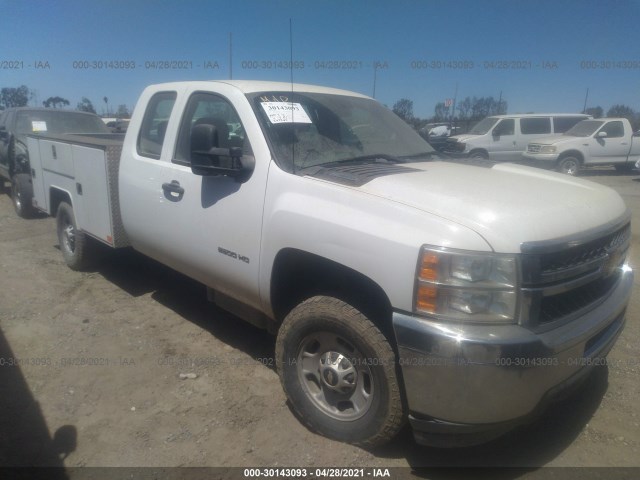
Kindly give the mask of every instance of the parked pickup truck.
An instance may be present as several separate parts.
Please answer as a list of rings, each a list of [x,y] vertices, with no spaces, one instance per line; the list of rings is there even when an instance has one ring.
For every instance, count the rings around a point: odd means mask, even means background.
[[[33,215],[34,211],[32,207],[32,188],[30,174],[30,167],[26,141],[26,134],[52,134],[71,133],[82,134],[91,133],[94,137],[111,132],[97,115],[83,112],[45,108],[20,107],[5,109],[0,116],[0,188],[6,178],[11,184],[11,193],[15,211],[20,217],[27,218]]]
[[[548,168],[554,168],[558,171],[571,175],[577,175],[582,166],[603,165],[614,165],[618,171],[628,171],[634,168],[634,163],[640,159],[640,132],[634,134],[630,122],[625,118],[585,119],[560,136],[539,138],[527,145],[527,150],[523,154],[524,159],[532,162],[537,166]]]
[[[488,440],[534,417],[545,405],[585,377],[596,360],[607,355],[622,330],[634,276],[624,261],[630,244],[630,214],[621,197],[607,187],[519,165],[443,162],[424,140],[392,112],[370,98],[351,92],[314,86],[252,81],[210,81],[160,84],[148,87],[139,99],[124,141],[74,136],[29,137],[36,207],[56,217],[61,252],[70,268],[83,269],[90,264],[95,243],[135,249],[207,285],[211,300],[243,319],[277,333],[276,363],[283,388],[294,410],[311,428],[329,437],[370,447],[391,440],[408,417],[419,443],[443,445],[471,444]]]

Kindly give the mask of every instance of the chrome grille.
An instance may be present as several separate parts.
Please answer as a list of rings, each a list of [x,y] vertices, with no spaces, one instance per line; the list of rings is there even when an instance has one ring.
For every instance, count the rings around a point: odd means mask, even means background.
[[[521,317],[524,323],[533,327],[546,325],[555,321],[566,320],[595,305],[604,299],[615,286],[620,276],[620,270],[629,248],[631,235],[630,223],[609,233],[579,245],[572,245],[571,241],[555,249],[546,247],[546,253],[534,254],[528,253],[522,255],[523,286],[522,291],[524,308]]]
[[[540,152],[541,148],[541,145],[539,144],[528,144],[527,148],[527,152],[536,153]]]

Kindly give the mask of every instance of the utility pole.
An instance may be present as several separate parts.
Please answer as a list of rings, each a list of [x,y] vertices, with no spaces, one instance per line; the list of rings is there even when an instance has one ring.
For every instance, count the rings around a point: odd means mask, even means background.
[[[584,113],[586,112],[586,108],[588,99],[589,92],[589,88],[587,88],[585,97],[583,109],[582,113]]]
[[[451,115],[450,119],[450,123],[452,123],[455,116],[455,111],[457,98],[458,88],[458,82],[456,82],[454,97],[452,107]]]
[[[232,74],[232,64],[233,66],[232,60],[233,62],[232,55],[232,32],[230,32],[229,35],[229,77],[230,81],[233,77]]]
[[[377,62],[374,62],[374,68],[373,87],[373,92],[372,96],[375,100],[376,93],[376,89],[377,73],[377,66],[378,68]]]

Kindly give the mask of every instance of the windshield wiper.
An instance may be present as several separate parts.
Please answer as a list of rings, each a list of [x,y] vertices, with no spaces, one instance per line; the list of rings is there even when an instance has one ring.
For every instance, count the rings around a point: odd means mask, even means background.
[[[323,164],[321,166],[337,165],[350,164],[357,164],[374,163],[378,160],[383,160],[389,163],[401,163],[404,161],[400,158],[396,157],[386,154],[370,154],[372,155],[367,155],[352,157]]]
[[[424,152],[419,153],[400,157],[402,160],[415,159],[423,158],[438,157],[444,157],[447,155],[444,155],[440,152],[439,152],[435,150],[434,151]]]

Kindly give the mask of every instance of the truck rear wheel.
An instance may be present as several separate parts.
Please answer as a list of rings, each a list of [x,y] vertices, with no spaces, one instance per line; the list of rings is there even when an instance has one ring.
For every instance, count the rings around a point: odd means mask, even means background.
[[[372,447],[385,443],[395,436],[402,426],[404,417],[394,353],[385,337],[375,325],[354,307],[336,298],[323,296],[317,296],[307,300],[293,309],[285,319],[279,331],[276,344],[276,362],[283,388],[294,410],[302,421],[315,431],[328,437],[366,447]]]
[[[11,194],[14,208],[18,216],[25,218],[32,218],[36,212],[32,205],[33,193],[33,185],[30,175],[22,173],[20,174],[15,174],[12,178]]]
[[[80,271],[85,270],[94,264],[95,258],[94,249],[90,238],[84,233],[78,230],[76,224],[74,211],[71,205],[65,202],[61,202],[58,208],[56,218],[58,239],[61,252],[67,266],[73,270]]]

